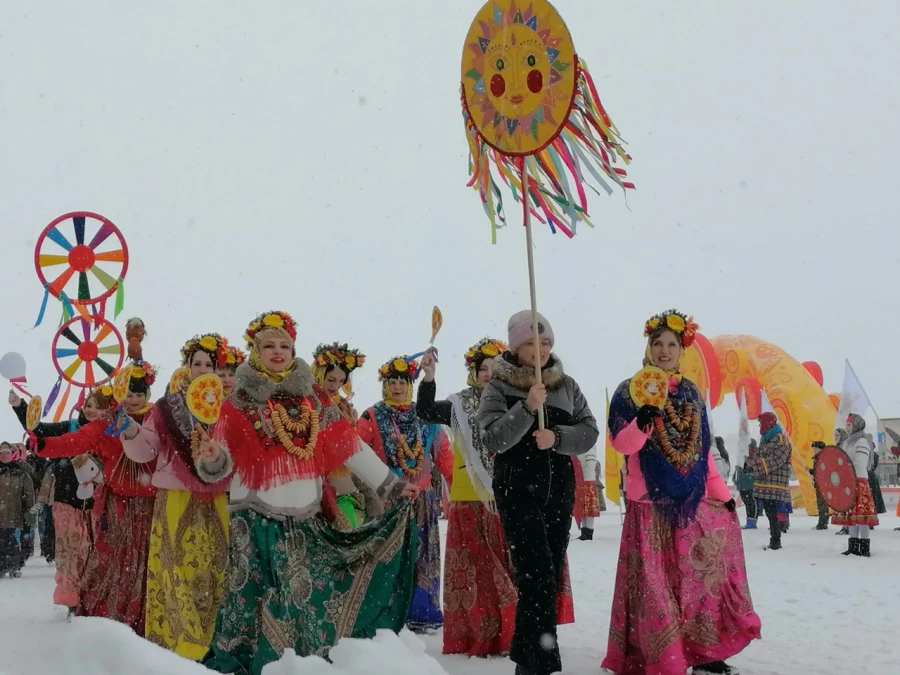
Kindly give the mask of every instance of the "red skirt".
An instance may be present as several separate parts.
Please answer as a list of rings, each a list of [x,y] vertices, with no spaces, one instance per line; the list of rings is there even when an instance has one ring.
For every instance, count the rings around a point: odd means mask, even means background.
[[[102,486],[95,497],[93,525],[94,541],[88,556],[82,581],[79,615],[108,618],[128,625],[140,635],[144,635],[144,622],[147,567],[151,524],[154,506],[154,497],[123,497]]]
[[[859,525],[874,526],[878,525],[879,521],[875,509],[875,505],[870,486],[866,478],[857,478],[856,500],[853,506],[848,512],[836,514],[832,517],[832,523],[836,525],[845,526],[855,526]]]
[[[55,577],[56,585],[53,595],[53,600],[55,604],[71,607],[77,607],[79,603],[79,593],[88,554],[91,546],[89,520],[91,515],[88,511],[57,502],[52,505],[55,533],[56,572]]]
[[[689,667],[729,658],[744,649],[752,639],[760,639],[761,621],[754,611],[748,585],[740,528],[735,514],[719,503],[703,500],[693,521],[683,528],[675,528],[648,503],[629,501],[624,522],[612,607],[607,654],[601,665],[617,675],[684,675]]]
[[[444,572],[443,607],[444,620],[443,633],[443,653],[476,656],[504,655],[508,653],[514,631],[517,594],[514,582],[514,573],[508,546],[502,531],[499,516],[490,512],[481,501],[454,501],[449,506]],[[557,598],[558,624],[574,623],[574,607],[568,566],[566,562],[560,593]]]
[[[575,470],[576,482],[576,486],[575,501],[573,511],[573,516],[576,522],[577,526],[581,527],[581,522],[584,517],[599,517],[601,512],[600,505],[600,498],[598,494],[596,480],[585,480],[580,462],[577,457],[573,457],[573,465]]]

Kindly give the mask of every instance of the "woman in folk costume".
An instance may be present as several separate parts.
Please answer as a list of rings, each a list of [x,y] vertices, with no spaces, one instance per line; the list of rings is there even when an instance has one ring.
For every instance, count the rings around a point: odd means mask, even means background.
[[[614,448],[627,457],[627,504],[611,616],[607,654],[601,666],[617,674],[684,675],[690,666],[694,675],[721,674],[735,675],[739,670],[723,662],[760,637],[761,624],[751,601],[735,504],[713,461],[706,406],[697,386],[679,374],[679,363],[685,349],[692,344],[698,326],[690,319],[672,309],[648,320],[644,332],[648,340],[645,362],[668,373],[668,396],[664,408],[635,404],[630,393],[631,380],[621,383],[611,401],[608,424]]]
[[[413,383],[420,373],[418,363],[401,355],[385,363],[379,370],[379,379],[382,383],[382,400],[362,413],[357,425],[357,432],[362,440],[373,448],[393,473],[415,483],[422,490],[416,501],[416,516],[419,538],[419,552],[415,567],[416,586],[407,624],[410,629],[419,632],[435,630],[444,624],[441,609],[441,554],[438,510],[441,497],[433,488],[432,472],[435,465],[448,481],[452,480],[453,459],[448,438],[439,425],[423,422],[412,399]]]
[[[69,616],[74,613],[79,601],[79,588],[91,543],[90,514],[94,503],[92,498],[82,499],[76,494],[79,484],[71,461],[68,457],[52,461],[51,469],[54,481],[51,507],[54,521],[55,539],[56,584],[53,595],[53,603],[69,607]],[[108,384],[87,396],[77,418],[66,422],[41,422],[34,430],[35,436],[46,438],[70,433],[89,423],[109,415],[112,390]],[[26,428],[27,403],[11,392],[9,400],[22,426]]]
[[[312,371],[316,381],[315,388],[333,401],[350,424],[355,428],[358,420],[358,415],[349,400],[339,394],[348,382],[352,372],[364,365],[365,355],[345,344],[335,343],[327,345],[320,343],[313,355]],[[357,528],[365,522],[368,507],[377,507],[376,513],[383,511],[379,505],[368,503],[378,501],[371,493],[366,500],[361,489],[354,480],[352,472],[345,464],[334,469],[327,477],[327,485],[325,489],[336,502],[333,526],[345,531]]]
[[[782,548],[781,535],[784,530],[785,518],[785,504],[790,504],[791,496],[789,487],[791,446],[774,412],[761,412],[758,417],[761,437],[758,451],[745,459],[745,467],[754,475],[753,497],[760,505],[769,521],[770,537],[769,550],[778,550]]]
[[[187,406],[185,391],[193,379],[227,367],[227,343],[219,334],[206,334],[189,339],[181,349],[182,365],[187,371],[175,393],[169,392],[158,401],[141,425],[128,424],[121,437],[126,457],[138,463],[156,462],[151,484],[157,488],[149,545],[145,636],[151,641],[192,660],[200,660],[207,653],[212,637],[218,605],[223,593],[228,543],[227,480],[232,466],[226,462],[217,474],[208,474],[196,466],[192,454],[192,444],[205,433],[193,420]]]
[[[469,349],[464,357],[468,373],[467,388],[443,401],[436,401],[435,362],[431,355],[424,356],[422,365],[425,376],[418,389],[417,410],[419,417],[429,423],[450,426],[452,431],[453,467],[448,514],[443,593],[443,653],[473,656],[503,655],[508,653],[514,629],[516,595],[509,549],[503,536],[491,486],[494,456],[483,445],[476,418],[482,392],[492,376],[494,358],[507,349],[504,343],[486,337]]]
[[[853,464],[856,476],[856,496],[854,504],[848,512],[834,514],[832,523],[849,528],[850,539],[848,549],[842,554],[870,557],[870,528],[879,523],[872,494],[867,478],[869,459],[872,448],[865,436],[866,423],[864,418],[857,414],[849,414],[846,423],[846,436],[840,446],[846,452]]]
[[[598,468],[596,449],[592,447],[590,451],[573,459],[576,479],[576,490],[573,516],[581,532],[578,539],[582,541],[588,541],[593,539],[594,527],[594,519],[600,515],[602,497],[598,492],[597,480]]]
[[[196,459],[200,476],[219,476],[228,464],[235,466],[230,489],[231,533],[225,595],[219,606],[214,637],[204,665],[218,672],[259,675],[266,664],[278,660],[287,648],[301,656],[316,655],[324,657],[340,637],[372,637],[377,629],[401,630],[411,602],[413,562],[416,546],[412,505],[405,501],[362,529],[345,533],[334,530],[321,513],[323,479],[335,468],[347,462],[352,471],[377,490],[379,498],[415,496],[418,488],[398,480],[369,448],[363,445],[336,405],[327,396],[315,393],[313,374],[305,361],[295,357],[296,323],[285,312],[266,312],[250,323],[245,336],[250,346],[249,360],[237,369],[237,389],[225,402],[211,439],[201,438]]]
[[[515,313],[508,322],[508,350],[494,360],[492,379],[482,394],[476,418],[485,449],[495,457],[492,486],[504,533],[510,547],[518,595],[514,632],[509,655],[517,665],[517,674],[546,675],[562,670],[557,638],[557,624],[564,621],[559,598],[567,596],[566,554],[575,496],[575,477],[572,457],[588,452],[596,443],[600,433],[586,400],[574,379],[565,373],[560,359],[552,352],[554,333],[548,321],[538,313],[540,341],[535,344],[531,311]],[[538,429],[538,409],[545,410],[546,429]],[[536,366],[541,368],[541,380],[536,382]]]
[[[143,636],[148,549],[156,488],[150,483],[155,463],[144,464],[136,463],[124,454],[121,437],[107,434],[108,420],[102,417],[81,427],[77,431],[56,437],[35,439],[39,455],[46,457],[74,457],[73,466],[77,469],[94,463],[103,473],[103,482],[93,494],[94,502],[91,524],[93,535],[93,546],[89,551],[82,579],[78,615],[108,618],[124,623]],[[157,373],[149,363],[143,362],[132,371],[129,383],[130,408],[129,418],[140,424],[143,420],[151,385]],[[110,389],[109,405],[114,407]]]

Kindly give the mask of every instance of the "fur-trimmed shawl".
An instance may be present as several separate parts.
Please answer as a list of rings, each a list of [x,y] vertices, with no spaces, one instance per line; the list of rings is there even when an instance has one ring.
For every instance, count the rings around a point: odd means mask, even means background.
[[[515,388],[527,391],[533,386],[535,379],[535,367],[522,365],[512,361],[513,356],[507,352],[494,358],[494,365],[493,376]],[[565,375],[562,362],[556,354],[551,354],[547,364],[542,370],[542,382],[548,390],[558,389],[563,384]]]
[[[312,397],[314,393],[313,386],[315,382],[310,366],[302,358],[295,358],[295,369],[278,384],[257,371],[247,361],[236,368],[236,385],[235,390],[244,392],[248,397],[257,403],[264,403],[271,398],[283,398]]]

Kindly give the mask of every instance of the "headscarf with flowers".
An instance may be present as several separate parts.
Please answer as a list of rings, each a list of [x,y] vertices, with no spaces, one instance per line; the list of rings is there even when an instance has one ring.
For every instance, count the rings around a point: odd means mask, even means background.
[[[132,363],[131,375],[129,383],[129,391],[138,394],[148,394],[151,386],[155,383],[157,376],[157,368],[147,361],[143,360]]]
[[[382,384],[382,397],[385,404],[396,407],[404,407],[410,405],[412,399],[413,383],[418,377],[420,373],[419,363],[415,360],[410,360],[408,356],[402,355],[389,360],[379,368],[379,380]],[[407,396],[403,402],[393,402],[389,392],[388,383],[392,380],[402,380],[407,382]]]
[[[227,342],[225,347],[226,353],[226,360],[224,367],[234,370],[246,361],[246,355],[244,351],[237,347]]]
[[[243,336],[250,350],[249,362],[251,367],[268,379],[278,383],[293,372],[296,364],[293,359],[284,371],[278,372],[271,371],[262,363],[259,353],[259,344],[266,335],[274,335],[290,339],[292,346],[292,357],[296,354],[294,346],[297,337],[296,322],[288,313],[281,311],[268,311],[261,314],[250,323]]]
[[[499,340],[486,337],[468,349],[465,355],[465,363],[468,370],[467,384],[471,387],[478,387],[477,373],[479,369],[484,361],[495,358],[500,354],[507,350],[506,344]]]

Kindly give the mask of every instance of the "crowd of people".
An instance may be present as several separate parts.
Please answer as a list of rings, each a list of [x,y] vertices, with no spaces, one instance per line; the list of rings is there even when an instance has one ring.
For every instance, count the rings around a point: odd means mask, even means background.
[[[20,576],[35,519],[52,512],[47,558],[56,562],[54,601],[74,614],[119,620],[149,640],[218,672],[256,675],[290,648],[300,655],[326,655],[341,637],[372,637],[377,629],[443,630],[443,652],[473,656],[509,655],[518,675],[562,673],[556,626],[574,621],[574,604],[566,554],[573,515],[587,540],[601,511],[595,448],[601,430],[581,389],[557,357],[555,332],[547,318],[524,310],[509,318],[506,341],[485,337],[465,351],[466,388],[438,399],[436,354],[394,357],[378,368],[382,399],[358,413],[349,396],[351,375],[365,364],[365,355],[343,343],[320,344],[309,363],[296,355],[297,324],[285,311],[257,315],[244,333],[248,354],[215,333],[194,336],[182,347],[179,366],[161,399],[151,402],[157,370],[140,354],[131,366],[127,397],[116,402],[109,384],[93,389],[72,422],[39,424],[29,435],[27,461],[20,446],[0,444],[0,572]],[[625,514],[604,667],[615,674],[737,674],[726,660],[760,637],[761,623],[752,605],[735,502],[725,482],[727,453],[711,434],[706,405],[696,384],[680,374],[680,361],[698,329],[691,319],[672,309],[646,322],[643,363],[665,371],[669,389],[664,405],[637,404],[628,380],[618,387],[609,405],[608,429],[613,447],[625,457]],[[762,441],[735,477],[753,523],[757,501],[770,521],[770,548],[779,549],[790,501],[786,469],[790,448],[774,415],[760,415]],[[216,423],[206,427],[192,412],[186,394],[191,382],[213,372],[219,376],[226,396]],[[869,503],[860,477],[858,508],[847,515],[853,552],[868,555]],[[843,444],[855,449],[862,430],[854,418]],[[25,427],[25,403],[11,392],[9,402]],[[438,518],[442,512],[448,525],[442,557]],[[49,479],[38,480],[33,466],[44,463]]]

